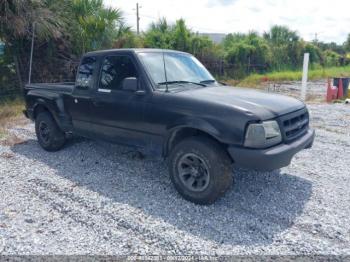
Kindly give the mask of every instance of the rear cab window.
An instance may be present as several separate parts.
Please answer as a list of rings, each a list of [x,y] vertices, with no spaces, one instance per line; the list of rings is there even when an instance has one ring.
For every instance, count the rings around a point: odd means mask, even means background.
[[[96,65],[97,65],[96,61],[96,57],[90,56],[88,57],[84,57],[81,62],[78,69],[76,81],[76,88],[80,90],[88,90],[92,89],[93,85],[93,75],[96,69]]]

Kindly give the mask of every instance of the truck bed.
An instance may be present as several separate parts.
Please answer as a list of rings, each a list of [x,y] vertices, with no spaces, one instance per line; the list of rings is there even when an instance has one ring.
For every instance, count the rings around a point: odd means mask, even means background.
[[[61,83],[37,83],[27,84],[26,87],[27,90],[36,89],[46,90],[53,91],[57,91],[61,93],[71,94],[73,90],[75,82],[63,82]]]

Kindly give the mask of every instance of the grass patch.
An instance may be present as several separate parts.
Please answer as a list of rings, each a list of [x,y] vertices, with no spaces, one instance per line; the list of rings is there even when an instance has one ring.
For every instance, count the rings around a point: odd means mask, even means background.
[[[249,76],[238,82],[238,86],[251,87],[255,87],[259,85],[263,82],[270,81],[274,82],[287,81],[300,81],[302,77],[302,73],[300,69],[300,71],[289,71],[273,72],[265,74],[253,74]],[[315,80],[324,79],[330,77],[350,77],[350,66],[343,67],[333,67],[327,68],[313,69],[309,70],[308,77],[309,80]]]
[[[16,99],[10,100],[0,101],[0,138],[1,138],[5,137],[6,133],[6,128],[9,124],[15,120],[22,114],[22,110],[24,109],[24,103],[23,99],[18,98]]]

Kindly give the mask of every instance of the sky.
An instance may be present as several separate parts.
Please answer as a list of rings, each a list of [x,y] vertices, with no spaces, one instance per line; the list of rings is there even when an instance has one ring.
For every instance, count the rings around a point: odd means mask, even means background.
[[[275,24],[288,26],[291,30],[296,30],[304,40],[309,41],[313,40],[316,36],[320,41],[343,43],[350,32],[350,0],[137,0],[104,0],[105,6],[112,6],[122,10],[127,24],[131,26],[136,30],[136,2],[141,6],[140,11],[140,29],[145,31],[152,21],[156,21],[161,17],[165,17],[170,23],[180,18],[184,18],[189,28],[196,32],[205,33],[225,33],[240,32],[245,33],[253,30],[262,33],[269,30],[270,27]]]

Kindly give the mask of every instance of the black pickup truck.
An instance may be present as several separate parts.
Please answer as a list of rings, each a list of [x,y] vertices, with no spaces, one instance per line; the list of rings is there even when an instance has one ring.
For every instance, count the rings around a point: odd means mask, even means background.
[[[314,139],[314,131],[309,128],[309,113],[304,103],[294,98],[247,89],[227,86],[216,81],[200,62],[190,54],[168,50],[144,49],[120,49],[91,52],[83,56],[78,70],[75,83],[39,84],[28,84],[25,89],[26,110],[24,114],[35,122],[35,129],[39,143],[47,152],[62,149],[68,136],[72,134],[132,146],[143,152],[167,158],[171,179],[179,193],[186,199],[199,204],[209,204],[213,202],[225,192],[232,182],[232,164],[259,170],[273,170],[289,165],[292,158],[298,151],[311,147]]]

